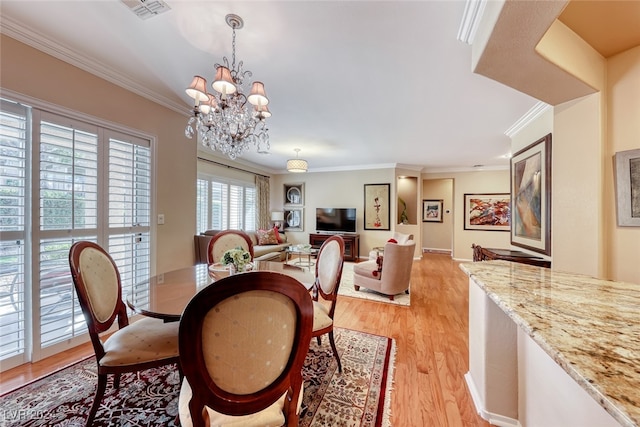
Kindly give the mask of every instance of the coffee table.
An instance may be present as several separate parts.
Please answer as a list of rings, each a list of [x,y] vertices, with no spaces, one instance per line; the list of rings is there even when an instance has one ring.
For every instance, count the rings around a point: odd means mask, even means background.
[[[284,264],[298,267],[303,268],[308,268],[314,266],[315,262],[312,260],[312,256],[316,256],[318,252],[317,248],[310,247],[307,245],[295,245],[289,247],[285,249],[285,259]],[[292,255],[298,256],[292,264]]]

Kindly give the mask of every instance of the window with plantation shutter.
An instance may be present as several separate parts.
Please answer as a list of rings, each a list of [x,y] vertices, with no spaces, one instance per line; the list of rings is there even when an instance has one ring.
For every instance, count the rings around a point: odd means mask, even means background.
[[[34,330],[40,338],[34,344],[35,351],[78,337],[86,332],[83,317],[75,295],[68,264],[68,252],[75,240],[97,240],[98,233],[99,165],[99,150],[98,127],[61,116],[40,112],[34,124],[34,153],[38,153],[38,186],[36,194],[39,205],[39,230],[33,235],[37,242],[34,253],[37,257],[32,273],[34,288],[38,296],[32,305],[35,309]]]
[[[210,222],[209,197],[209,183],[207,180],[197,179],[196,184],[196,235],[208,229],[206,228]]]
[[[255,230],[256,200],[255,185],[247,183],[231,182],[219,177],[200,175],[197,181],[197,210],[197,222],[198,226],[197,234],[213,228],[215,230],[236,229],[249,231]]]
[[[123,284],[123,298],[125,298],[133,285],[149,279],[151,266],[150,253],[151,197],[151,152],[148,141],[111,133],[107,134],[109,141],[108,165],[109,223],[109,252],[118,266]]]
[[[26,330],[25,325],[26,316],[25,305],[25,268],[26,256],[25,245],[27,222],[26,213],[29,209],[29,201],[27,168],[28,136],[30,125],[30,113],[29,109],[17,103],[6,100],[0,100],[0,305],[0,360],[14,358],[18,364],[24,360]]]
[[[98,243],[110,253],[120,270],[124,297],[133,284],[149,280],[151,263],[152,161],[150,141],[87,122],[29,107],[2,98],[0,114],[0,281],[0,356],[3,370],[30,360],[37,360],[87,340],[84,318],[77,301],[68,265],[68,255],[71,245],[78,240],[90,240]]]

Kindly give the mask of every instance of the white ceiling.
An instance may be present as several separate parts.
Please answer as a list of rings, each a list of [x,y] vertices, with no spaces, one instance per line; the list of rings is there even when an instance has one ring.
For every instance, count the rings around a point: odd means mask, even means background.
[[[465,6],[465,1],[227,1],[167,0],[172,10],[143,21],[118,0],[86,1],[0,1],[2,32],[185,113],[185,125],[191,102],[184,90],[196,73],[212,81],[215,64],[231,54],[231,29],[225,24],[225,14],[237,13],[245,20],[245,27],[237,32],[237,56],[253,74],[253,79],[264,81],[273,115],[269,120],[271,153],[264,156],[251,151],[242,158],[271,171],[282,171],[287,158],[295,157],[294,148],[301,148],[300,157],[309,160],[310,170],[334,170],[395,164],[423,170],[466,169],[480,164],[490,168],[509,167],[510,138],[503,133],[534,106],[537,100],[471,71],[471,47],[456,39]]]

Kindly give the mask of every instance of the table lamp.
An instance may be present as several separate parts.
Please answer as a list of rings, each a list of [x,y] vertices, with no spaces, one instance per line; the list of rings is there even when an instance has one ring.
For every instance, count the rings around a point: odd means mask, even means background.
[[[279,231],[282,227],[282,223],[284,220],[284,212],[280,211],[275,211],[271,213],[271,219],[275,227],[277,227]]]

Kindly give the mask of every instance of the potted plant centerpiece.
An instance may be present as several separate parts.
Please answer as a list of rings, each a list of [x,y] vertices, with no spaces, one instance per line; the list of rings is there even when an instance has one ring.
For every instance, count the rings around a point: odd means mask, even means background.
[[[234,274],[236,272],[243,272],[247,270],[248,265],[250,265],[251,258],[250,253],[241,247],[236,247],[236,248],[227,250],[223,255],[222,260],[222,264],[229,265],[230,269],[230,274]]]

